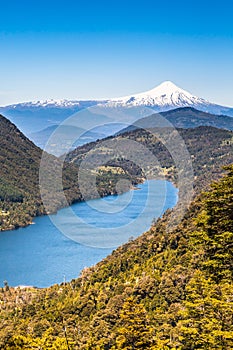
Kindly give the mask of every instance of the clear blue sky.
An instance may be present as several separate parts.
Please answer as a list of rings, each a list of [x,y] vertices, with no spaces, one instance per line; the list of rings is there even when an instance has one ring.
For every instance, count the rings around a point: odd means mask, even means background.
[[[93,1],[68,0],[64,1],[25,0],[15,1],[1,1],[0,16],[0,105],[23,101],[53,98],[84,99],[121,96],[150,89],[165,80],[169,80],[199,96],[221,104],[233,106],[233,23],[232,19],[233,7],[232,1],[178,1],[150,1],[146,0],[136,1],[127,0],[107,1],[103,0]]]

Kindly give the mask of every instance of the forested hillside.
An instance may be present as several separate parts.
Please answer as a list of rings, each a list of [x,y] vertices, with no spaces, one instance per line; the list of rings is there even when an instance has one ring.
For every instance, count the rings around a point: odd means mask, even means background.
[[[42,151],[21,133],[12,123],[0,115],[0,230],[11,229],[31,223],[34,216],[41,215],[46,213],[41,200],[39,185],[39,171]],[[207,127],[201,127],[192,129],[179,129],[179,134],[183,139],[190,154],[194,171],[196,189],[204,188],[212,179],[217,179],[220,175],[222,166],[233,162],[232,145],[233,132]],[[161,174],[157,171],[153,172],[149,165],[146,173],[136,164],[126,158],[113,158],[108,163],[94,170],[98,192],[100,196],[104,196],[116,193],[116,184],[122,179],[128,179],[133,185],[142,181],[148,175],[159,179]],[[168,150],[153,134],[143,130],[136,130],[119,136],[106,139],[118,143],[124,139],[136,141],[154,154],[160,163],[160,170],[166,178],[175,181],[177,177],[175,164]],[[76,164],[64,163],[63,172],[63,185],[68,203],[83,200],[78,185],[78,167],[85,156],[93,147],[98,149],[98,158],[106,153],[106,149],[100,146],[105,140],[85,145],[68,154],[66,161]],[[55,211],[66,204],[58,191],[52,194],[50,211]],[[62,164],[57,158],[48,155],[51,170],[48,181],[54,182],[53,176],[54,170]],[[88,188],[88,198],[93,198],[92,188]],[[127,186],[120,191],[127,191]],[[129,151],[134,152],[134,148]]]
[[[170,213],[165,214],[149,231],[137,239],[119,248],[103,261],[91,268],[84,270],[81,277],[68,283],[41,290],[23,290],[10,288],[6,285],[0,293],[1,305],[1,321],[0,339],[1,349],[97,349],[122,349],[126,350],[145,349],[160,350],[177,349],[181,350],[200,349],[224,349],[229,350],[233,348],[233,202],[233,165],[226,168],[227,174],[219,182],[213,183],[209,192],[203,193],[196,198],[183,220],[171,233],[166,228]]]
[[[164,120],[168,121],[176,128],[195,128],[201,126],[210,126],[221,129],[233,130],[233,118],[229,116],[225,115],[216,115],[198,110],[194,108],[190,107],[186,107],[182,108],[178,108],[157,114],[153,114],[147,117],[137,120],[133,125],[128,127],[121,132],[132,131],[138,128],[146,129],[156,127],[158,127],[160,123],[164,126]]]
[[[31,221],[34,216],[44,214],[45,210],[42,204],[39,187],[39,172],[42,150],[37,147],[28,139],[8,120],[0,115],[0,229],[8,229],[26,225]],[[78,190],[76,182],[77,174],[76,168],[69,165],[65,165],[63,173],[63,177],[64,185],[69,203],[80,198],[80,194]],[[53,201],[53,209],[55,210],[63,205],[59,202],[59,198],[55,195]],[[48,156],[55,170],[59,160],[52,156]],[[51,181],[53,175],[51,173]]]
[[[42,154],[42,150],[36,146],[17,129],[16,126],[4,117],[0,115],[0,230],[12,229],[30,224],[35,216],[47,214],[42,202],[39,185],[39,171]],[[54,184],[54,178],[57,168],[61,166],[63,167],[62,177],[65,196],[69,204],[83,199],[78,186],[78,169],[76,165],[65,163],[62,165],[61,160],[51,155],[47,155],[48,167],[48,183]],[[111,180],[107,174],[100,174],[98,189],[101,197],[116,192],[114,186],[110,184]],[[47,188],[47,193],[50,199],[50,212],[54,212],[58,209],[66,205],[58,190],[51,194],[49,188]],[[141,181],[137,177],[127,174],[125,177],[129,179],[132,183],[137,183]],[[112,177],[117,177],[113,173]]]
[[[102,156],[104,160],[109,151],[106,147],[106,144],[114,150],[124,139],[134,141],[131,143],[127,143],[126,157],[118,157],[115,153],[113,157],[106,165],[107,170],[111,167],[119,167],[125,170],[127,174],[136,175],[142,178],[146,176],[158,178],[163,175],[168,179],[176,182],[177,178],[177,170],[175,162],[170,151],[166,147],[166,141],[168,140],[170,144],[173,144],[173,148],[177,148],[177,137],[172,128],[163,129],[157,128],[156,129],[146,130],[141,129],[130,131],[120,135],[95,142],[90,143],[78,148],[67,155],[66,160],[75,164],[80,165],[83,159],[94,150],[98,157]],[[210,127],[200,126],[201,127],[186,129],[177,129],[180,136],[179,143],[182,139],[191,158],[194,176],[194,185],[197,192],[206,187],[214,179],[218,179],[222,172],[222,166],[233,163],[233,132]],[[149,165],[146,170],[140,168],[140,157],[139,160],[139,166],[131,162],[127,159],[127,155],[136,153],[137,144],[142,145],[153,154],[158,161],[159,167],[151,163],[151,157],[147,157],[145,153],[138,155],[143,158],[143,163]],[[160,134],[163,141],[159,140]],[[93,158],[93,165],[96,159]],[[90,163],[92,158],[89,158]]]

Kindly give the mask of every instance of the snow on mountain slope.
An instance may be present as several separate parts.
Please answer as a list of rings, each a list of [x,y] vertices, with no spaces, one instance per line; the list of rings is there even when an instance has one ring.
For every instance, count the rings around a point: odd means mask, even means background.
[[[189,106],[206,105],[211,103],[206,100],[193,96],[188,92],[178,87],[174,83],[167,81],[151,90],[146,92],[120,98],[114,99],[110,99],[112,100],[108,103],[112,106],[141,106],[141,105],[161,108],[161,109],[173,107],[185,107]]]
[[[170,81],[166,81],[153,89],[146,92],[136,94],[129,96],[117,98],[101,100],[51,100],[28,102],[10,105],[11,106],[0,107],[0,113],[10,119],[22,131],[27,135],[37,132],[53,125],[57,125],[76,113],[87,110],[88,108],[97,106],[106,110],[102,112],[108,114],[111,112],[116,113],[110,109],[116,107],[123,108],[127,108],[126,114],[121,113],[122,119],[114,121],[119,122],[132,123],[136,120],[146,116],[151,112],[150,114],[163,112],[178,108],[187,107],[191,107],[195,109],[217,115],[225,115],[233,117],[233,108],[221,106],[210,102],[202,98],[197,97],[177,86]],[[143,116],[141,114],[140,108],[137,116],[137,107],[143,107]],[[146,112],[144,112],[144,107],[146,107]]]
[[[87,107],[98,104],[99,102],[103,103],[107,101],[86,100],[88,101],[82,100],[77,100],[57,99],[50,99],[48,100],[42,100],[27,102],[20,103],[7,106],[4,108],[10,108],[14,109],[21,108],[67,108],[87,106]]]
[[[169,81],[166,81],[153,89],[146,92],[134,94],[134,95],[117,98],[98,100],[66,100],[68,99],[56,100],[51,99],[43,101],[37,101],[14,104],[9,106],[1,107],[0,110],[21,110],[33,108],[33,110],[40,108],[70,109],[75,109],[76,111],[96,105],[100,106],[117,107],[125,107],[146,106],[152,108],[157,112],[161,112],[181,107],[192,107],[207,112],[215,114],[225,114],[233,116],[233,108],[225,107],[212,103],[202,98],[197,97],[177,86],[173,83]]]
[[[21,103],[21,106],[28,107],[67,107],[76,106],[80,105],[80,102],[78,101],[72,101],[64,99],[58,100],[51,99],[49,100],[41,100],[29,102],[23,103]],[[17,103],[16,105],[12,105],[12,107],[17,108]]]
[[[162,112],[177,108],[186,107],[190,107],[206,112],[213,114],[220,115],[224,115],[233,116],[233,108],[221,106],[210,102],[202,98],[197,97],[177,86],[173,83],[169,81],[166,81],[161,84],[153,89],[146,92],[124,97],[111,99],[107,104],[108,106],[115,107],[128,107],[145,106],[151,108],[157,112]]]

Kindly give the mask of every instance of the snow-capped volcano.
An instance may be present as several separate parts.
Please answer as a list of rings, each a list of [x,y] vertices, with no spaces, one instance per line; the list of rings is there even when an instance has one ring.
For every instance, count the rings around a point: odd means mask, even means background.
[[[124,123],[130,123],[142,117],[140,112],[138,116],[135,113],[135,107],[148,107],[148,113],[158,113],[184,107],[191,107],[195,109],[217,115],[222,115],[233,116],[233,108],[225,107],[212,103],[202,98],[197,97],[188,92],[169,81],[166,81],[149,91],[128,96],[117,98],[98,100],[50,100],[21,103],[0,107],[0,113],[6,116],[14,123],[27,135],[47,128],[51,126],[57,125],[75,113],[86,109],[95,106],[102,108],[111,107],[127,108],[134,107],[131,111],[127,111]],[[136,119],[132,121],[129,116]]]
[[[180,107],[195,107],[199,106],[210,105],[211,103],[206,100],[199,98],[184,90],[180,88],[170,81],[166,81],[161,84],[153,89],[143,93],[139,93],[132,96],[128,96],[114,99],[111,99],[108,104],[112,106],[146,106],[162,110]]]
[[[226,115],[233,116],[233,108],[221,106],[208,101],[202,98],[195,96],[183,89],[177,86],[171,81],[166,81],[158,86],[146,92],[134,94],[134,95],[117,98],[110,99],[107,103],[110,107],[127,107],[144,106],[149,107],[158,112],[162,112],[177,108],[190,107],[206,112],[218,115]]]
[[[145,92],[123,97],[100,100],[69,100],[65,99],[61,100],[54,100],[36,101],[16,104],[0,108],[0,110],[19,110],[23,111],[31,109],[34,113],[36,109],[58,109],[60,114],[60,110],[68,111],[69,109],[77,111],[96,105],[100,106],[117,107],[125,107],[146,106],[151,108],[157,112],[161,112],[177,108],[188,107],[192,107],[196,109],[218,115],[223,114],[233,116],[233,109],[228,107],[224,107],[210,102],[202,98],[195,96],[183,89],[177,86],[172,81],[166,81],[156,87]]]

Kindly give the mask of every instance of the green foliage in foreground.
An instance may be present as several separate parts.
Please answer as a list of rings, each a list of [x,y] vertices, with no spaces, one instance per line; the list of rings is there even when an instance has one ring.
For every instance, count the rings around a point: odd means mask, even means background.
[[[0,328],[0,348],[8,350],[19,349],[47,349],[124,350],[142,349],[163,350],[221,349],[229,350],[233,348],[233,278],[232,274],[233,248],[233,165],[227,168],[228,173],[221,181],[213,184],[210,191],[201,195],[194,201],[182,222],[169,233],[166,228],[170,214],[169,212],[146,233],[137,239],[122,246],[93,268],[85,269],[80,278],[60,286],[56,285],[47,289],[38,290],[34,289],[22,290],[5,287],[0,294],[1,305]]]

